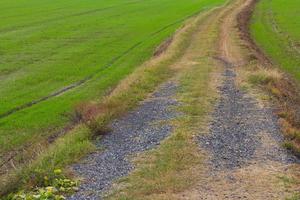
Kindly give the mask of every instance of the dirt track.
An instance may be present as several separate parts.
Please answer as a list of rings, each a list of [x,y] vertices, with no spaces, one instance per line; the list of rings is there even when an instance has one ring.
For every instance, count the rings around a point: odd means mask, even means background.
[[[239,88],[236,80],[239,75],[236,69],[244,67],[249,63],[249,58],[253,59],[253,55],[262,64],[269,63],[265,56],[260,53],[259,49],[255,47],[246,29],[248,16],[255,0],[233,0],[225,6],[214,10],[212,14],[207,16],[198,31],[203,43],[213,43],[217,48],[211,50],[211,58],[215,59],[217,66],[223,69],[222,80],[219,89],[219,100],[212,115],[212,121],[207,135],[197,137],[199,149],[207,154],[207,159],[203,165],[204,170],[199,182],[195,186],[180,194],[175,194],[171,199],[200,199],[217,200],[228,199],[271,200],[284,199],[299,189],[292,186],[286,187],[282,180],[293,181],[295,172],[299,171],[299,161],[281,146],[283,140],[278,121],[271,108],[261,103],[254,97]],[[88,177],[94,174],[95,160],[101,160],[103,155],[99,154],[92,162],[83,164],[79,171],[85,173],[86,168],[90,171]],[[219,35],[216,40],[205,40],[215,29],[219,30]],[[198,47],[194,46],[187,51],[184,56],[188,59]],[[129,118],[123,118],[124,122],[129,128],[132,124]],[[150,113],[155,107],[150,106],[146,112]],[[93,167],[84,168],[84,165]],[[123,136],[121,132],[117,136]],[[126,169],[126,174],[130,171]],[[73,199],[83,199],[79,197]],[[138,119],[135,123],[142,120]],[[96,165],[101,166],[101,163]]]
[[[216,106],[208,135],[199,137],[199,141],[201,149],[205,149],[208,155],[208,159],[206,165],[206,171],[197,186],[181,195],[179,199],[209,199],[213,200],[220,199],[268,199],[272,200],[277,199],[284,199],[290,196],[292,192],[300,189],[298,188],[287,188],[280,182],[278,177],[284,178],[292,180],[295,172],[299,172],[299,160],[288,152],[281,146],[283,139],[278,123],[277,118],[269,107],[259,103],[254,97],[240,90],[236,82],[237,73],[235,69],[243,67],[249,62],[249,58],[253,55],[263,64],[269,63],[263,54],[254,45],[247,32],[246,25],[241,23],[246,23],[248,16],[242,16],[250,13],[256,0],[237,0],[225,7],[216,17],[219,21],[220,32],[218,42],[218,50],[219,54],[216,58],[224,68],[223,79],[223,83],[220,89],[220,98],[219,102]]]

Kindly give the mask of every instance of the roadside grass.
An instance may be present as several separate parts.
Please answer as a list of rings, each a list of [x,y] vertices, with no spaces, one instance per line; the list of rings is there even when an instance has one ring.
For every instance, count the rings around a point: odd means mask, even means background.
[[[179,61],[173,64],[173,68],[184,68],[174,79],[179,82],[179,90],[176,97],[181,105],[175,108],[183,115],[170,122],[173,126],[173,132],[167,139],[162,142],[158,148],[138,155],[134,160],[137,169],[127,177],[121,179],[116,185],[111,194],[108,194],[107,199],[129,199],[152,199],[176,199],[178,194],[193,186],[199,179],[203,173],[202,164],[204,157],[195,141],[200,133],[207,132],[207,124],[212,106],[216,99],[216,84],[219,80],[217,76],[220,70],[215,62],[212,58],[216,53],[216,39],[218,34],[217,23],[214,19],[214,11],[205,19],[210,18],[204,23],[199,25],[198,30],[190,40],[193,42]]]
[[[278,71],[275,69],[260,69],[258,70],[256,69],[255,73],[251,73],[248,78],[250,83],[256,85],[265,85],[273,83],[280,80],[281,77],[282,79],[282,74]]]
[[[94,144],[90,140],[91,136],[90,131],[87,127],[79,126],[70,132],[65,136],[59,139],[52,145],[48,148],[41,148],[37,159],[31,161],[25,166],[19,167],[5,175],[1,176],[0,191],[0,195],[4,195],[19,188],[19,189],[32,190],[39,186],[43,186],[44,177],[51,177],[54,170],[63,168],[67,165],[74,162],[78,161],[83,156],[95,150]]]
[[[300,75],[298,67],[300,63],[300,53],[298,44],[300,40],[299,34],[300,32],[299,26],[295,25],[299,22],[300,16],[297,10],[300,6],[300,3],[295,1],[287,3],[281,0],[275,0],[273,1],[268,0],[264,1],[259,1],[256,6],[250,24],[250,32],[255,42],[272,61],[272,65],[265,63],[263,64],[254,59],[249,62],[248,66],[238,70],[243,80],[243,88],[248,88],[255,89],[255,93],[263,100],[272,101],[275,105],[277,109],[277,113],[282,130],[286,140],[283,146],[292,151],[297,155],[300,155],[300,142],[299,138],[300,130]]]
[[[300,95],[298,85],[293,82],[290,77],[283,72],[276,68],[269,67],[265,68],[255,61],[253,61],[243,68],[238,70],[240,75],[240,80],[239,80],[241,87],[247,90],[264,102],[268,103],[273,102],[276,108],[276,113],[279,118],[279,123],[281,127],[282,132],[285,137],[285,141],[282,145],[286,148],[292,151],[296,155],[300,156],[300,129],[299,125],[300,119],[300,115],[299,111],[300,107]]]
[[[141,101],[147,97],[149,93],[153,92],[158,85],[171,77],[180,69],[172,67],[172,63],[179,60],[191,42],[190,38],[197,27],[193,22],[196,19],[189,19],[183,27],[176,32],[168,49],[161,53],[160,56],[154,57],[137,69],[125,79],[107,96],[98,102],[94,101],[89,101],[81,103],[77,111],[81,122],[76,128],[59,138],[52,145],[42,144],[41,152],[36,152],[35,159],[30,160],[26,165],[20,166],[15,170],[2,176],[0,186],[1,194],[6,194],[11,191],[21,188],[25,188],[26,190],[30,190],[40,182],[40,178],[58,168],[62,168],[78,160],[87,153],[96,150],[90,139],[94,138],[102,134],[107,130],[107,126],[111,120],[123,114],[137,105]],[[42,175],[37,176],[37,172]]]

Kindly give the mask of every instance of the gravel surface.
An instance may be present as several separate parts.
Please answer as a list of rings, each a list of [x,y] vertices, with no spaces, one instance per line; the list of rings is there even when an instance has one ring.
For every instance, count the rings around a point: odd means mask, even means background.
[[[262,108],[255,99],[249,96],[244,92],[238,89],[235,84],[235,79],[236,75],[234,71],[234,65],[223,59],[217,58],[225,65],[225,71],[223,75],[224,81],[221,87],[219,88],[221,97],[215,109],[210,127],[210,134],[199,138],[200,144],[206,148],[211,154],[210,164],[217,170],[236,168],[251,162],[251,159],[269,160],[287,163],[296,162],[300,161],[291,155],[280,145],[283,141],[278,124],[277,119],[270,108]],[[266,144],[264,143],[272,143],[273,144]]]
[[[132,171],[134,167],[128,159],[128,156],[134,155],[139,152],[154,148],[165,138],[170,134],[172,127],[166,123],[160,123],[158,122],[169,120],[179,115],[171,107],[178,104],[174,98],[170,98],[176,93],[176,84],[172,82],[168,82],[158,89],[149,99],[142,103],[139,107],[122,118],[111,123],[112,132],[104,136],[97,145],[100,148],[104,148],[104,151],[98,152],[90,155],[81,163],[74,165],[73,168],[77,175],[84,178],[84,180],[80,186],[80,190],[68,199],[75,200],[101,199],[101,195],[107,190],[108,190],[114,181],[123,176],[128,175],[130,171]]]

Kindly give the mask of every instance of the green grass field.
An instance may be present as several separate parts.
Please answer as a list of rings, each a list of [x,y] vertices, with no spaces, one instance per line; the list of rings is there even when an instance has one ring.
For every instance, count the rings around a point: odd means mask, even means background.
[[[265,89],[274,95],[272,97],[278,100],[280,109],[283,114],[279,115],[281,127],[286,139],[284,146],[299,155],[300,151],[299,108],[299,99],[298,88],[300,88],[300,1],[270,0],[260,0],[256,6],[252,20],[251,27],[251,32],[255,41],[261,48],[276,66],[277,66],[286,74],[290,74],[292,78],[287,81],[287,79],[279,78],[275,78],[272,83],[265,84]],[[278,73],[277,69],[269,69],[266,74],[267,76],[279,74]],[[291,85],[289,81],[297,83]]]
[[[0,132],[0,153],[4,153],[30,142],[38,141],[52,134],[70,121],[66,115],[79,103],[88,100],[101,100],[104,94],[144,61],[151,57],[156,47],[165,39],[171,35],[181,25],[184,20],[193,15],[223,2],[223,0],[90,0],[83,1],[79,0],[47,0],[43,1],[35,0],[1,0],[0,5]]]
[[[283,69],[291,74],[300,81],[300,1],[295,0],[291,1],[281,0],[261,0],[257,5],[253,18],[251,28],[252,34],[255,40],[273,61],[277,64]]]

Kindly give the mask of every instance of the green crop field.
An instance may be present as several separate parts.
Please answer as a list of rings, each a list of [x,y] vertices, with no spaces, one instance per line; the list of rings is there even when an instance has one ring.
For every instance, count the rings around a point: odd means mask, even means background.
[[[102,96],[135,68],[152,55],[156,47],[176,30],[184,20],[200,12],[223,2],[223,0],[90,0],[43,0],[1,0],[0,5],[0,122],[0,152],[8,151],[27,143],[37,141],[51,134],[66,124],[69,120],[65,113],[71,112],[75,105],[82,101],[96,99],[100,101]]]
[[[291,74],[300,81],[300,1],[296,0],[289,1],[283,0],[261,0],[257,5],[253,18],[251,28],[252,34],[255,40],[268,55],[271,59],[283,69]]]

